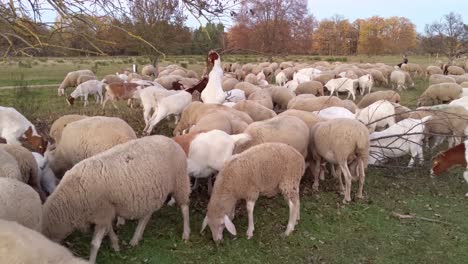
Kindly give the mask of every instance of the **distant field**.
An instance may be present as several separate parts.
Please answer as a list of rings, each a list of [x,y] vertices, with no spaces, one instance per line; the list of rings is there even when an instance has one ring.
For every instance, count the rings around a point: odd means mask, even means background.
[[[134,62],[141,66],[150,62],[142,57],[76,57],[74,58],[25,58],[0,61],[0,87],[5,86],[13,86],[17,84],[19,80],[27,81],[29,85],[46,84],[57,84],[61,82],[66,74],[71,71],[81,69],[91,69],[96,72],[97,76],[100,78],[108,74],[113,74],[120,69],[129,68]],[[367,62],[374,63],[381,62],[394,65],[402,61],[401,57],[397,56],[375,56],[371,57],[365,56],[332,57],[322,56],[289,56],[287,57],[275,57],[274,61],[285,61],[287,60],[305,62],[313,62],[319,60],[326,60],[345,59],[351,63]],[[204,68],[204,56],[198,55],[191,56],[170,56],[161,62],[161,66],[175,63],[195,71],[201,75]],[[226,55],[222,57],[222,61],[227,62],[237,62],[242,63],[267,61],[266,57],[251,55]],[[428,65],[435,62],[435,58],[419,56],[409,57],[410,62],[418,63],[422,65]]]
[[[390,164],[388,168],[369,168],[364,189],[366,198],[362,201],[354,201],[345,207],[341,203],[342,198],[336,193],[336,182],[331,178],[320,184],[320,193],[313,193],[311,175],[307,172],[301,185],[301,220],[290,237],[284,238],[280,235],[286,228],[288,209],[286,202],[279,196],[273,199],[260,198],[255,209],[255,230],[253,239],[246,240],[247,218],[244,201],[239,204],[234,222],[238,232],[237,239],[224,232],[224,243],[218,247],[213,243],[209,231],[199,235],[202,220],[205,215],[208,201],[205,184],[191,195],[190,219],[192,234],[189,243],[182,243],[182,221],[179,208],[165,207],[154,214],[147,227],[140,245],[130,249],[127,244],[137,223],[131,221],[117,232],[121,240],[122,251],[117,253],[111,250],[108,239],[104,240],[97,260],[98,264],[137,263],[359,263],[466,263],[468,256],[468,209],[464,195],[468,190],[459,168],[439,178],[430,178],[428,163],[412,169],[400,168],[408,162],[406,158]],[[59,83],[67,71],[94,67],[95,59],[75,58],[61,62],[53,58],[44,62],[34,59],[38,64],[28,68],[18,67],[16,62],[0,64],[0,86],[19,85],[16,89],[0,90],[0,106],[14,106],[43,131],[47,131],[53,121],[62,115],[74,113],[123,117],[140,135],[144,125],[141,109],[131,109],[120,103],[117,111],[110,106],[104,111],[91,100],[89,108],[83,108],[81,100],[73,107],[68,106],[63,97],[58,97],[56,87],[44,88],[28,88],[28,84]],[[82,234],[77,232],[68,238],[65,243],[74,253],[85,258],[89,256],[91,234]],[[416,78],[416,88],[401,92],[402,104],[411,107],[415,107],[417,98],[427,86],[427,80]],[[101,59],[108,64],[99,65],[97,73],[99,77],[130,65],[129,58]],[[203,65],[203,57],[170,57],[162,63],[188,63],[187,67],[201,72]],[[446,224],[411,219],[399,220],[392,217],[393,212],[416,215],[450,223]],[[347,61],[380,62],[394,64],[401,59],[397,57],[360,58],[351,56]],[[170,122],[164,122],[157,126],[155,133],[170,136],[174,125]],[[233,60],[245,62],[260,60],[258,56],[232,56]],[[410,57],[410,61],[428,64],[432,61],[423,57],[414,58]],[[426,160],[430,159],[433,153],[425,153]],[[307,57],[287,58],[301,60]],[[223,60],[228,61],[232,58],[228,56]]]

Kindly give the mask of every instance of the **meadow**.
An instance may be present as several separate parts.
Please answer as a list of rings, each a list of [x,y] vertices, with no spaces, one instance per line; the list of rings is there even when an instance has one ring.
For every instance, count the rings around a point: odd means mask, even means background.
[[[365,188],[365,200],[355,200],[349,205],[343,205],[334,180],[328,178],[320,187],[320,192],[313,193],[311,175],[307,172],[301,185],[301,220],[292,235],[286,238],[281,235],[287,226],[288,206],[281,196],[272,199],[260,198],[255,209],[255,231],[252,240],[246,240],[247,217],[244,203],[239,203],[234,221],[239,235],[234,237],[225,232],[223,244],[217,245],[211,241],[211,232],[199,233],[209,198],[204,184],[191,195],[190,220],[192,231],[190,239],[186,244],[182,240],[182,220],[179,208],[166,206],[154,214],[144,233],[143,239],[137,247],[131,248],[127,245],[137,223],[130,221],[123,227],[117,230],[121,244],[121,252],[113,252],[107,239],[103,243],[96,263],[110,264],[125,263],[465,263],[468,258],[468,214],[465,195],[468,189],[459,168],[437,178],[429,178],[430,159],[434,153],[425,153],[425,163],[411,169],[403,168],[408,159],[399,160],[384,167],[370,167],[367,172]],[[83,108],[80,100],[72,107],[68,106],[63,97],[57,97],[57,86],[68,71],[79,69],[93,69],[100,77],[128,67],[133,63],[143,64],[149,62],[143,58],[133,57],[114,57],[110,58],[30,58],[0,62],[0,106],[13,106],[35,124],[42,131],[46,132],[54,120],[63,115],[73,113],[122,117],[133,127],[139,136],[144,125],[141,109],[130,109],[121,102],[117,110],[109,106],[104,111],[91,100],[89,107]],[[77,232],[65,240],[65,245],[77,255],[88,259],[92,234],[82,234]],[[162,64],[176,63],[201,73],[204,66],[203,56],[166,57]],[[415,108],[417,98],[428,85],[427,79],[417,78],[415,88],[401,92],[402,105]],[[355,57],[339,58],[351,62],[384,62],[392,65],[401,61],[401,57],[389,56],[374,57]],[[266,60],[258,56],[233,55],[224,57],[222,61],[255,62]],[[162,122],[153,133],[171,136],[174,125],[170,122]],[[276,60],[312,61],[317,59],[330,60],[337,58],[306,56],[293,56]],[[434,62],[434,58],[420,57],[409,57],[410,61],[426,65]],[[396,219],[392,213],[411,214],[426,218]],[[33,86],[51,84],[53,86],[38,88]],[[1,89],[12,85],[14,89]],[[376,89],[390,89],[383,86]]]

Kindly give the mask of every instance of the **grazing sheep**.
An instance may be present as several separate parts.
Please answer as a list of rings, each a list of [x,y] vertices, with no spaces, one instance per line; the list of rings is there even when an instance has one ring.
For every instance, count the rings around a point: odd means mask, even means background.
[[[418,106],[429,106],[447,103],[455,99],[459,99],[463,91],[461,86],[455,83],[444,83],[440,84],[437,84],[429,86],[418,99]]]
[[[112,104],[113,104],[114,108],[118,109],[119,108],[115,105],[115,101],[120,100],[128,100],[128,105],[133,106],[131,102],[132,99],[137,99],[138,97],[138,91],[142,89],[141,88],[138,84],[132,83],[110,83],[112,84],[107,84],[105,87],[106,90],[105,99],[102,104],[102,108],[104,109],[106,104],[108,100],[111,100]]]
[[[405,119],[410,118],[410,116],[412,112],[413,111],[409,108],[396,103],[392,103],[395,109],[395,121],[398,122],[399,122]]]
[[[94,234],[91,246],[90,263],[94,264],[101,243],[104,236],[109,233],[112,247],[117,251],[119,247],[117,235],[113,231],[112,222],[117,216],[126,219],[140,219],[133,237],[130,242],[130,246],[136,246],[142,238],[144,230],[153,213],[163,205],[169,195],[173,196],[181,208],[184,224],[183,239],[187,240],[190,234],[189,219],[189,208],[190,182],[187,172],[187,165],[186,156],[182,148],[171,139],[163,136],[150,136],[127,142],[85,160],[79,163],[66,173],[56,190],[49,198],[44,205],[43,216],[43,231],[46,236],[55,241],[60,241],[64,239],[76,229],[86,230],[94,223]]]
[[[75,86],[79,85],[78,80],[78,78],[82,75],[88,75],[94,76],[94,73],[90,70],[77,70],[79,71],[74,71],[70,72],[66,75],[64,79],[60,85],[58,89],[58,96],[65,95],[65,89],[71,86]]]
[[[119,118],[112,117],[94,116],[70,123],[63,129],[61,139],[59,143],[49,147],[45,154],[46,159],[50,167],[57,177],[61,178],[62,175],[80,161],[100,153],[117,145],[131,140],[136,139],[136,135],[132,128],[124,121]]]
[[[358,78],[359,86],[361,95],[365,94],[367,88],[368,92],[369,93],[370,93],[373,86],[374,86],[374,82],[373,78],[371,74],[367,74]]]
[[[320,122],[312,128],[310,135],[310,143],[309,148],[313,158],[314,167],[310,167],[315,178],[313,186],[315,190],[318,190],[319,184],[320,167],[323,159],[333,165],[337,165],[343,174],[345,182],[345,188],[342,184],[341,175],[338,176],[340,187],[340,191],[344,192],[344,196],[343,203],[347,203],[351,201],[351,184],[352,180],[359,180],[359,188],[357,198],[363,198],[363,189],[365,178],[365,170],[368,164],[369,144],[369,134],[367,129],[363,124],[356,120],[346,119],[336,119]],[[356,163],[356,171],[352,174],[348,166],[349,161]]]
[[[174,136],[181,134],[185,130],[190,129],[194,125],[198,123],[203,117],[209,114],[213,114],[220,111],[227,114],[229,116],[234,116],[247,124],[249,124],[253,122],[252,118],[247,114],[243,112],[237,110],[223,105],[213,104],[206,104],[199,102],[193,102],[187,106],[182,113],[181,118],[174,131]]]
[[[87,264],[88,262],[74,257],[70,251],[64,247],[51,241],[38,232],[25,227],[15,222],[11,221],[0,220],[0,237],[2,253],[0,256],[0,263],[9,263],[34,264],[38,263],[57,264]]]
[[[287,78],[285,73],[282,71],[280,72],[275,76],[275,80],[277,85],[284,86],[288,80],[288,78]]]
[[[242,133],[247,127],[249,125],[238,116],[232,113],[226,111],[220,110],[216,110],[208,113],[201,118],[190,128],[189,132],[205,132],[217,129],[217,130],[221,130],[230,135]]]
[[[102,82],[106,84],[117,83],[122,83],[128,80],[128,76],[127,75],[127,80],[125,80],[116,75],[110,74],[111,75],[106,75],[102,80]]]
[[[347,109],[353,113],[357,113],[356,112],[358,108],[356,104],[351,100],[343,100],[342,103],[342,107],[346,108]]]
[[[434,66],[428,66],[426,69],[426,75],[429,76],[436,74],[438,74],[442,75],[443,73],[442,69],[440,67]]]
[[[45,201],[46,195],[43,190],[40,183],[40,177],[37,163],[34,157],[30,151],[23,147],[18,145],[0,144],[0,149],[5,151],[9,154],[15,158],[17,164],[18,164],[21,175],[22,176],[19,180],[31,186],[39,195],[42,201]]]
[[[405,90],[407,89],[406,82],[406,76],[404,71],[398,70],[396,70],[392,72],[390,76],[390,81],[392,84],[392,89],[398,88],[396,89],[399,91]]]
[[[310,81],[299,84],[295,90],[294,91],[296,95],[305,94],[313,94],[316,96],[324,96],[324,91],[322,83],[314,80],[315,81]]]
[[[244,91],[247,98],[252,94],[257,91],[261,90],[261,88],[250,83],[246,82],[238,82],[234,87],[234,89],[238,89]]]
[[[373,69],[369,70],[369,72],[372,76],[372,77],[377,84],[387,86],[388,84],[388,79],[383,75],[382,71],[376,69]]]
[[[405,119],[380,132],[374,132],[370,134],[370,139],[371,143],[370,152],[369,164],[382,164],[388,159],[401,157],[407,154],[411,154],[411,158],[408,164],[408,167],[412,167],[416,158],[421,162],[423,162],[423,144],[425,124],[432,116],[428,116],[420,120],[418,119]]]
[[[272,118],[276,116],[275,112],[256,102],[251,100],[244,100],[242,101],[237,103],[232,107],[235,109],[246,113],[251,117],[253,121],[261,121],[266,120]]]
[[[16,180],[24,182],[24,177],[21,172],[18,164],[15,157],[10,154],[6,151],[2,149],[0,149],[0,178],[9,178],[16,179]]]
[[[236,84],[240,83],[239,82],[237,79],[233,78],[229,78],[224,80],[223,79],[222,86],[224,91],[229,91],[235,89]]]
[[[158,68],[153,65],[149,64],[147,65],[145,65],[142,69],[142,75],[151,76],[155,78],[157,78],[159,73]]]
[[[400,96],[397,92],[387,90],[389,91],[379,91],[370,93],[365,95],[360,101],[357,106],[362,109],[372,104],[377,101],[382,100],[386,100],[395,103],[399,103],[401,99],[400,100]]]
[[[464,82],[468,82],[468,75],[448,75],[445,77],[450,77],[454,79],[457,84],[462,84]]]
[[[345,108],[341,107],[331,106],[333,107],[326,108],[319,111],[314,111],[313,113],[315,114],[319,117],[325,120],[339,118],[343,118],[356,119],[355,115],[352,112]]]
[[[207,214],[202,225],[202,232],[208,224],[212,232],[212,239],[217,242],[222,240],[224,226],[231,234],[236,235],[235,225],[231,222],[234,215],[236,202],[240,199],[246,200],[249,223],[247,234],[248,239],[253,238],[254,225],[253,212],[256,201],[260,195],[265,195],[271,197],[280,192],[288,202],[290,214],[288,224],[285,233],[286,237],[293,231],[300,214],[299,185],[305,169],[305,163],[300,154],[293,148],[284,144],[276,143],[265,143],[254,147],[241,154],[233,156],[224,166],[218,175],[208,206]]]
[[[351,95],[353,99],[353,101],[356,99],[355,94],[356,94],[356,90],[359,84],[358,80],[354,80],[349,78],[340,78],[336,79],[332,79],[326,83],[324,87],[329,91],[330,91],[330,95],[333,95],[334,92],[336,92],[338,96],[338,92],[348,92],[348,99]]]
[[[294,92],[284,87],[275,86],[267,88],[266,88],[262,90],[267,90],[271,95],[272,101],[280,110],[284,110],[287,109],[287,106],[290,101],[296,96]]]
[[[245,77],[244,81],[247,82],[252,83],[250,84],[256,85],[258,84],[258,80],[256,75],[252,73],[250,73]]]
[[[191,132],[185,135],[177,136],[173,138],[182,148],[187,156],[187,168],[189,175],[197,179],[210,177],[214,173],[219,171],[223,168],[224,164],[232,155],[235,146],[250,140],[250,136],[247,134],[242,134],[230,135],[223,131],[219,130],[213,130],[206,132]],[[209,178],[208,187],[208,193],[211,194],[212,185],[211,184],[211,178]]]
[[[38,168],[38,172],[41,186],[46,195],[50,195],[55,189],[58,181],[50,167],[43,156],[40,154],[36,152],[32,152],[33,155],[36,161]]]
[[[0,138],[5,139],[7,144],[17,145],[21,145],[25,146],[29,149],[43,154],[47,147],[48,142],[43,136],[39,135],[34,125],[20,113],[16,109],[9,107],[4,107],[0,106]]]
[[[250,141],[236,148],[235,153],[243,152],[253,146],[268,142],[275,142],[288,144],[293,147],[302,154],[304,158],[307,156],[307,149],[309,137],[309,127],[301,119],[294,116],[278,116],[271,119],[252,123],[243,132],[251,136],[251,140]]]
[[[63,129],[70,123],[76,121],[81,120],[88,117],[89,116],[81,115],[77,115],[74,114],[70,115],[65,115],[55,120],[50,129],[49,134],[52,139],[53,139],[55,144],[58,144],[60,141]]]
[[[274,106],[273,102],[272,93],[264,88],[253,93],[248,96],[248,100],[251,100],[256,102],[262,105],[271,110],[273,110]]]
[[[317,123],[321,121],[323,121],[324,120],[317,115],[313,113],[305,111],[293,109],[288,109],[277,116],[292,116],[296,117],[300,119],[310,128],[311,128]]]
[[[451,77],[444,75],[436,74],[434,74],[429,77],[429,85],[445,83],[456,83],[455,79]]]
[[[377,127],[382,128],[386,126],[392,126],[395,122],[395,108],[391,102],[384,100],[379,100],[368,106],[362,109],[357,110],[356,119],[358,120],[368,127],[370,132],[374,132]]]
[[[330,82],[330,80],[335,78],[335,75],[329,74],[325,74],[323,73],[318,76],[314,77],[314,79],[312,80],[322,83],[322,85],[325,85],[329,80]]]
[[[42,205],[38,194],[29,186],[17,180],[10,178],[4,178],[0,177],[0,219],[10,221],[14,221],[24,226],[37,231],[41,231],[42,225]],[[4,240],[0,240],[1,244]],[[0,254],[1,257],[4,254]]]
[[[93,94],[96,98],[96,102],[97,104],[100,100],[101,105],[103,102],[103,98],[102,91],[104,84],[102,81],[96,80],[89,80],[77,86],[73,92],[71,93],[67,99],[67,103],[70,105],[73,105],[74,101],[77,97],[84,97],[84,106],[88,106],[88,96]]]
[[[463,68],[456,66],[447,66],[444,72],[445,75],[461,75],[465,74],[465,72]]]
[[[77,80],[77,85],[79,85],[86,82],[90,80],[96,80],[96,76],[94,75],[80,75]]]
[[[156,99],[157,101],[157,108],[154,112],[152,117],[148,120],[146,130],[145,130],[147,134],[150,134],[155,126],[163,119],[170,115],[175,115],[175,123],[177,124],[180,115],[183,111],[192,101],[192,96],[190,93],[183,91],[179,91],[174,94],[162,97]],[[145,112],[146,114],[146,108],[144,103]],[[143,103],[143,96],[142,101]]]
[[[161,76],[155,79],[154,81],[158,83],[162,86],[167,89],[173,89],[173,83],[175,82],[182,81],[180,80],[184,79],[179,76],[170,75],[166,76]]]
[[[353,109],[348,109],[349,105],[342,100],[337,97],[333,96],[321,96],[314,98],[297,98],[296,100],[292,100],[288,105],[288,109],[294,109],[312,112],[314,111],[318,111],[325,108],[333,106],[339,106],[344,107],[351,111]]]
[[[414,75],[418,75],[420,76],[424,75],[424,72],[421,66],[417,64],[411,63],[405,63],[401,65],[401,68],[404,72],[405,71]]]

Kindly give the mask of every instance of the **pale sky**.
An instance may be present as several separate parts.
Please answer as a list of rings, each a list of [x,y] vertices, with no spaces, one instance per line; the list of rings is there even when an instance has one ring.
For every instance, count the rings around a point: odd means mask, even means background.
[[[465,24],[468,24],[468,0],[442,0],[438,1],[430,0],[343,0],[308,0],[309,13],[312,13],[314,17],[320,20],[326,18],[330,18],[336,14],[341,15],[350,20],[351,22],[358,18],[368,18],[377,15],[382,17],[401,16],[406,17],[412,21],[416,26],[417,31],[423,33],[425,25],[439,20],[442,16],[451,12],[459,13],[462,17]],[[199,23],[190,15],[188,15],[187,25],[190,27],[198,27]]]

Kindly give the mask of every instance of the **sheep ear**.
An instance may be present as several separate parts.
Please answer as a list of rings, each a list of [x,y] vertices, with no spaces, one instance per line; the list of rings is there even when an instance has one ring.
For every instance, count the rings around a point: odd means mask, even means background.
[[[32,128],[30,125],[29,127],[24,133],[25,137],[28,138],[32,137]]]
[[[202,228],[200,232],[201,233],[204,231],[208,223],[208,219],[206,215],[202,223]]]
[[[225,215],[224,218],[224,223],[226,228],[232,235],[236,236],[237,234],[236,229],[234,225],[227,215]]]

